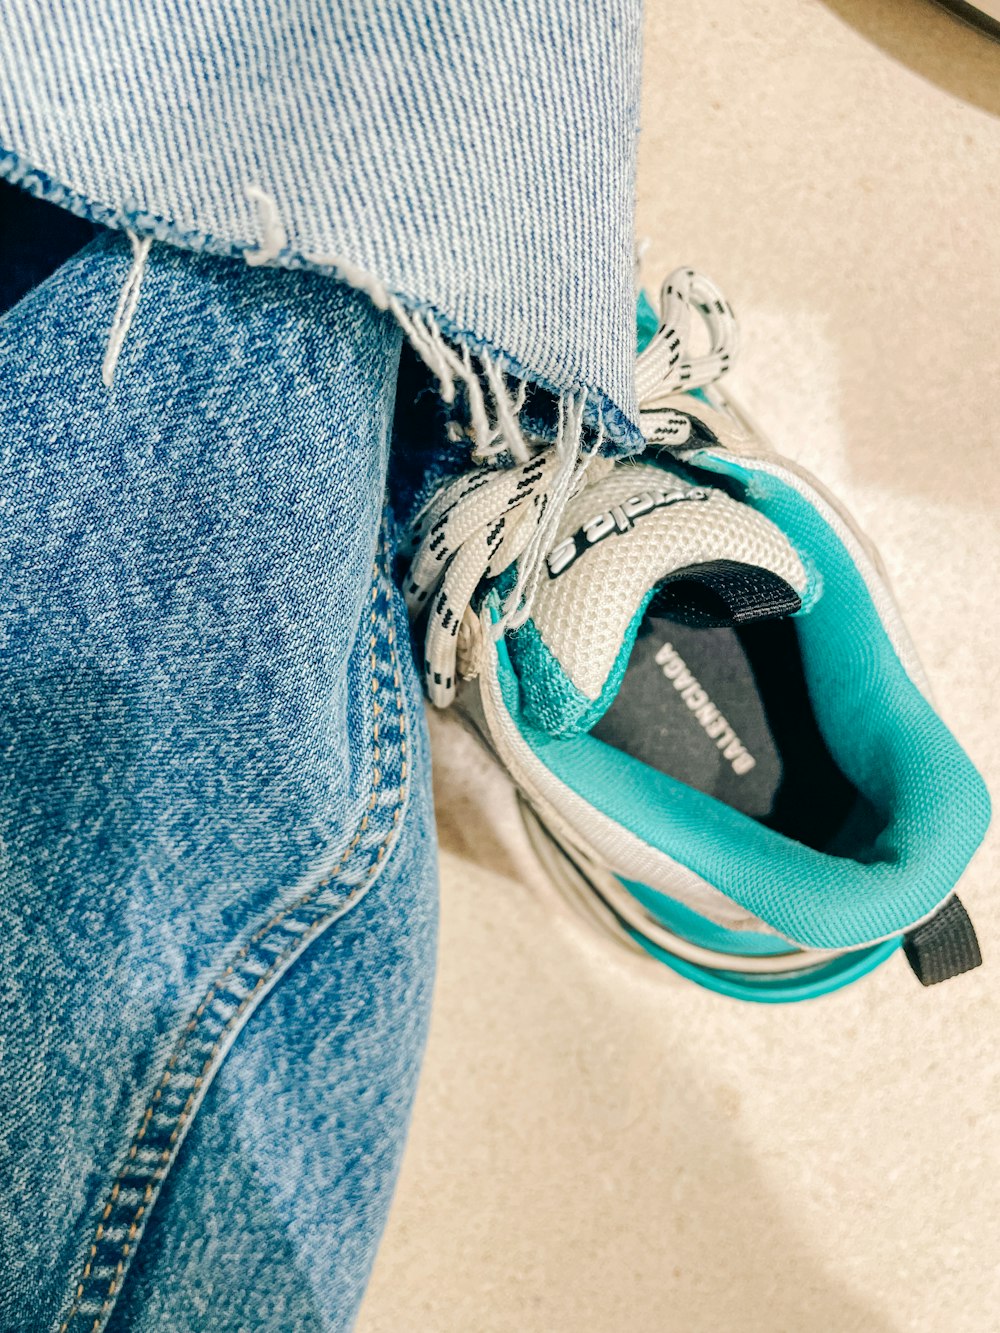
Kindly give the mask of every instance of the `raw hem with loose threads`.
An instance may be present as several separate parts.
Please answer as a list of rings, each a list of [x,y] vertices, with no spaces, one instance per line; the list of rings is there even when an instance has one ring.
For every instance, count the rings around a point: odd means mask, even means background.
[[[227,241],[197,230],[185,229],[175,222],[137,209],[133,211],[93,201],[28,164],[19,155],[0,146],[0,177],[35,196],[96,224],[179,246],[184,249],[231,258],[244,258],[258,247],[257,239]],[[489,356],[502,371],[520,380],[526,380],[559,398],[585,393],[584,424],[603,433],[602,451],[611,456],[623,456],[643,451],[643,435],[618,404],[601,392],[583,385],[558,384],[532,371],[507,351],[458,326],[447,314],[400,291],[390,293],[409,315],[429,315],[447,340],[472,354]],[[320,263],[285,246],[271,263],[289,269],[309,269],[327,273],[352,286],[350,268]],[[385,284],[379,274],[375,281]]]

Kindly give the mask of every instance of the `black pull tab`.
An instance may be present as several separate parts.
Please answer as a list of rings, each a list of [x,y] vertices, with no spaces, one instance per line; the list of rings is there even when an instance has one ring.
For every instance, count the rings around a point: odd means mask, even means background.
[[[796,590],[776,574],[760,566],[721,559],[679,569],[663,580],[651,605],[654,612],[684,624],[701,627],[742,625],[750,622],[777,618],[793,614],[801,608],[801,600]]]
[[[904,936],[904,952],[915,975],[922,985],[930,986],[980,966],[982,957],[974,927],[966,910],[957,896],[953,896],[933,917]]]

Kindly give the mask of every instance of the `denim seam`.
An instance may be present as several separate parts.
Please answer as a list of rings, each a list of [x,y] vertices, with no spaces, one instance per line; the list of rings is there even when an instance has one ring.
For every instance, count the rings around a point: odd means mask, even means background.
[[[409,773],[406,711],[398,657],[394,605],[386,535],[384,530],[371,595],[369,658],[371,671],[373,763],[369,801],[350,842],[329,871],[297,900],[273,913],[216,977],[181,1032],[134,1135],[124,1164],[118,1171],[96,1227],[68,1314],[59,1325],[59,1333],[68,1333],[94,1295],[92,1333],[100,1333],[110,1315],[160,1189],[199,1106],[228,1049],[240,1031],[240,1021],[257,1006],[280,977],[323,929],[345,914],[370,887],[386,858],[400,822],[407,794]],[[397,713],[399,756],[398,786],[388,828],[361,880],[332,906],[323,900],[333,878],[343,870],[364,837],[383,786],[386,766],[382,751],[380,688],[376,630],[380,584],[387,590],[386,631]],[[228,1013],[207,1050],[160,1152],[153,1156],[144,1175],[141,1166],[145,1139],[166,1089],[178,1083],[177,1067],[208,1012],[218,1020],[222,995],[240,980],[240,969],[254,983],[233,1012]],[[252,967],[254,946],[268,946],[270,936],[281,926],[292,938],[262,971]],[[316,914],[308,925],[294,918],[306,907]],[[111,1248],[116,1247],[110,1255],[100,1256],[101,1247]],[[127,1184],[130,1175],[137,1179],[133,1188]]]

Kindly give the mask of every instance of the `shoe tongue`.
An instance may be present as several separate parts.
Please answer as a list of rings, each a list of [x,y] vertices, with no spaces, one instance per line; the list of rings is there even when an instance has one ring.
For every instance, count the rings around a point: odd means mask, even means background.
[[[532,606],[531,618],[508,639],[511,660],[520,680],[523,712],[529,721],[555,735],[588,731],[606,711],[617,694],[644,612],[654,598],[656,611],[691,624],[733,624],[797,611],[807,578],[799,556],[783,533],[759,512],[718,489],[693,483],[684,473],[659,464],[626,462],[610,468],[592,465],[593,480],[569,501]]]

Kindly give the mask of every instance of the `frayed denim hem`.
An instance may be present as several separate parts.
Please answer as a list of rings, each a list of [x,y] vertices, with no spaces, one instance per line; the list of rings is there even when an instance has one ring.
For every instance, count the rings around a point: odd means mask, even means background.
[[[447,314],[392,288],[388,281],[370,274],[339,257],[302,254],[282,243],[271,249],[255,240],[227,241],[137,208],[117,207],[93,201],[24,161],[19,155],[0,146],[0,177],[33,195],[97,225],[128,232],[137,237],[165,242],[191,251],[291,269],[306,269],[321,272],[369,293],[378,304],[384,304],[430,328],[469,357],[474,356],[492,364],[501,373],[532,384],[560,400],[573,401],[583,397],[583,424],[602,435],[602,453],[617,457],[639,453],[646,446],[641,431],[619,405],[597,388],[541,377],[505,349],[467,329],[460,328]],[[258,190],[250,197],[270,203]],[[412,328],[401,323],[413,342]],[[378,300],[378,291],[385,293],[386,302]]]

